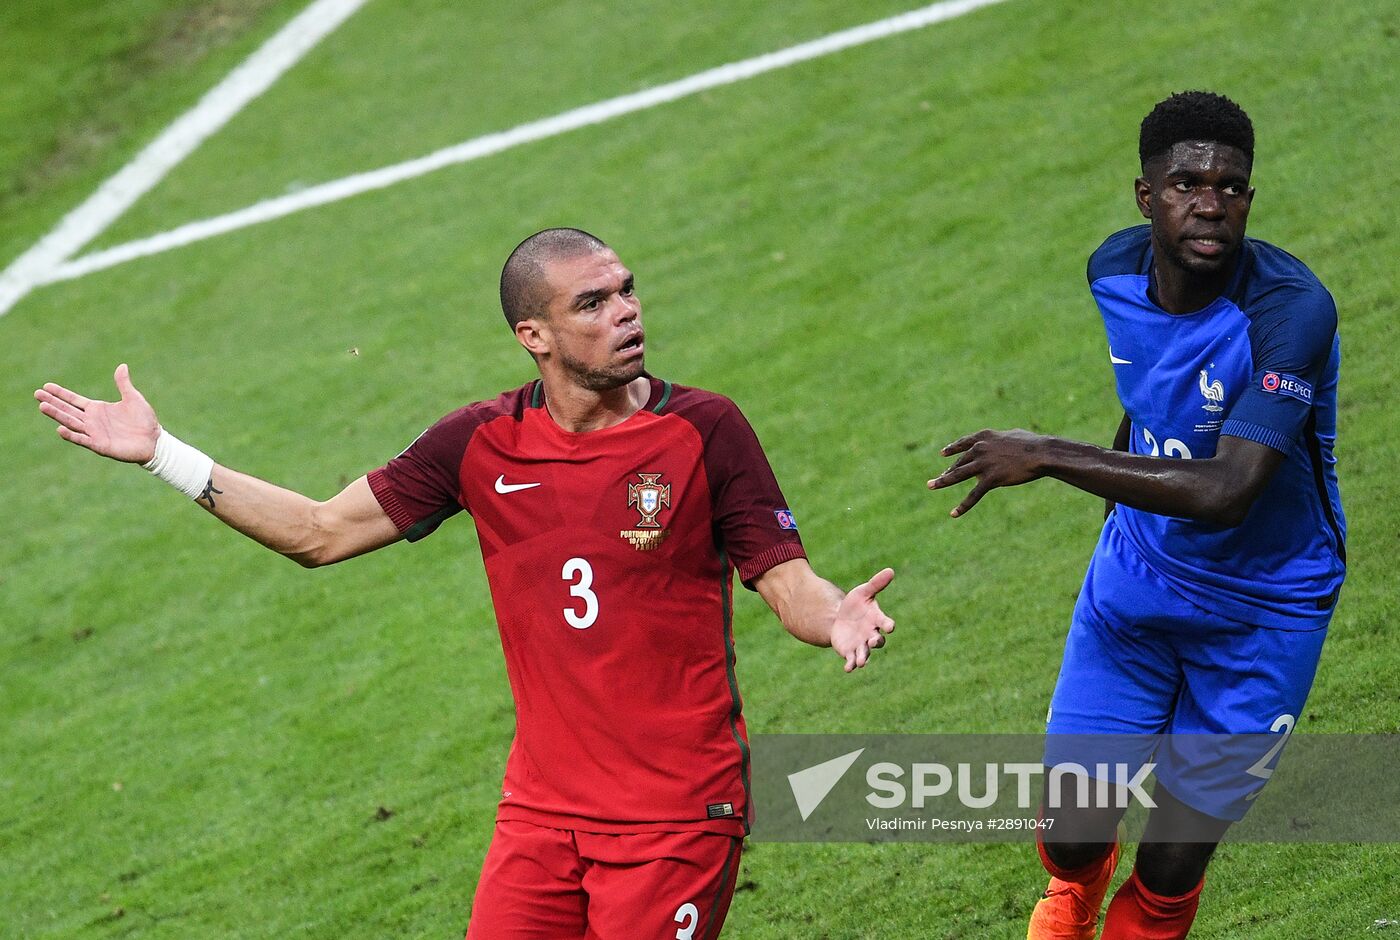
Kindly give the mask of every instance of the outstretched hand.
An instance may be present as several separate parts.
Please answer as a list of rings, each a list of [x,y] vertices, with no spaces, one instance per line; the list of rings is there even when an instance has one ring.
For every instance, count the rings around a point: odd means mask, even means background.
[[[116,402],[92,400],[54,383],[48,383],[34,393],[41,412],[58,424],[57,432],[63,439],[115,460],[143,464],[153,458],[160,429],[154,410],[132,383],[127,365],[122,363],[115,371],[114,378],[120,397]]]
[[[945,446],[940,453],[944,456],[962,455],[955,462],[927,484],[929,489],[939,489],[955,485],[973,477],[977,478],[976,484],[963,501],[951,511],[950,516],[958,517],[970,510],[990,489],[1027,483],[1042,476],[1041,461],[1045,437],[1018,429],[1009,431],[984,430],[963,437]]]
[[[831,630],[831,644],[833,649],[845,659],[845,672],[850,672],[865,665],[872,650],[884,646],[886,635],[894,630],[895,624],[879,607],[876,597],[894,578],[894,570],[886,567],[864,583],[857,586],[847,593],[837,609]]]

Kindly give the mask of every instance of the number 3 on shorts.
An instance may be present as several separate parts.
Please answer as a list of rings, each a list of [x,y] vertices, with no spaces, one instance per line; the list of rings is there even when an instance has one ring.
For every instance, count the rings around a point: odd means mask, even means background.
[[[673,920],[682,925],[675,933],[676,940],[693,940],[694,933],[699,919],[698,910],[695,904],[687,902],[681,905],[675,913]]]
[[[579,582],[570,585],[569,592],[571,596],[584,600],[584,609],[582,614],[572,607],[564,607],[563,614],[566,622],[570,627],[580,630],[589,628],[596,622],[599,611],[599,604],[597,596],[591,589],[593,578],[593,569],[585,558],[575,557],[565,562],[561,576],[567,583],[577,577]]]

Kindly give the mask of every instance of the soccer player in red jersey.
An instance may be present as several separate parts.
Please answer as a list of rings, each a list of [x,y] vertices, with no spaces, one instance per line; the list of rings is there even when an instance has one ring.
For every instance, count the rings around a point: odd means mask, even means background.
[[[735,405],[719,395],[658,380],[644,371],[644,332],[632,274],[603,242],[577,229],[551,229],[533,235],[514,250],[501,273],[502,308],[517,338],[538,364],[539,380],[446,415],[395,458],[322,503],[226,468],[166,432],[122,365],[115,372],[119,401],[94,401],[51,383],[34,394],[62,437],[104,456],[145,466],[233,528],[308,567],[334,563],[405,539],[414,542],[463,509],[475,520],[518,715],[493,837],[477,889],[467,936],[476,938],[711,938],[717,936],[730,903],[749,817],[749,755],[731,644],[732,573],[762,596],[793,636],[841,655],[847,672],[864,665],[895,625],[875,600],[894,575],[886,568],[848,594],[813,573],[794,522],[755,434]]]

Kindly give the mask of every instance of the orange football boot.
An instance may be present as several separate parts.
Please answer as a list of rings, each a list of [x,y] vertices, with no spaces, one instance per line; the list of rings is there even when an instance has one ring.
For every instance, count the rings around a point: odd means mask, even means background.
[[[1100,911],[1119,859],[1120,843],[1116,842],[1108,856],[1102,861],[1094,878],[1086,883],[1065,881],[1053,876],[1042,899],[1037,902],[1029,922],[1027,940],[1095,940]]]

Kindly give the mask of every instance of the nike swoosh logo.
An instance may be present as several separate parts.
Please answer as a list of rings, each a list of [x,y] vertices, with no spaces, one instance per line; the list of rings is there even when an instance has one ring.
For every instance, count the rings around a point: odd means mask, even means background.
[[[495,492],[502,494],[506,494],[543,485],[538,482],[531,483],[511,484],[506,484],[503,473],[495,482]]]
[[[1110,360],[1111,364],[1132,364],[1132,361],[1115,356],[1110,347]]]

